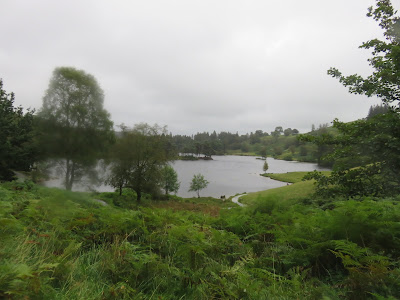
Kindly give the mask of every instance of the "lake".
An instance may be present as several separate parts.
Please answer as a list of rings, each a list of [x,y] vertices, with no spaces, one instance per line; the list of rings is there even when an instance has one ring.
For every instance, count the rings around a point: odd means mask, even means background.
[[[201,196],[219,197],[224,194],[227,197],[240,193],[245,193],[261,191],[286,185],[285,183],[261,176],[260,175],[263,171],[264,161],[251,156],[236,156],[229,155],[225,156],[213,156],[213,160],[183,161],[175,161],[172,165],[178,174],[178,179],[181,183],[180,188],[177,195],[183,197],[192,197],[196,196],[196,192],[188,192],[191,180],[194,174],[200,173],[204,175],[205,179],[209,181],[209,186],[205,189],[200,191]],[[317,164],[292,161],[277,160],[272,158],[267,158],[267,162],[269,166],[268,173],[282,173],[298,171],[328,170],[330,169],[319,167]]]
[[[240,193],[247,193],[260,191],[287,185],[285,183],[261,176],[260,175],[263,171],[263,167],[264,161],[250,156],[213,156],[213,160],[184,161],[178,160],[171,164],[178,174],[178,179],[181,184],[177,195],[183,197],[196,197],[196,192],[188,192],[193,175],[200,173],[204,175],[205,179],[209,181],[208,187],[200,191],[200,196],[209,196],[218,198],[222,195],[228,197]],[[272,158],[266,158],[269,166],[268,173],[282,173],[298,171],[329,170],[329,169],[320,167],[314,163],[307,163],[291,161],[276,160]],[[62,187],[62,178],[53,178],[52,180],[45,182],[45,185],[51,187]],[[113,191],[112,187],[104,185],[94,188],[100,192]],[[87,190],[86,186],[75,184],[74,191],[82,191]]]

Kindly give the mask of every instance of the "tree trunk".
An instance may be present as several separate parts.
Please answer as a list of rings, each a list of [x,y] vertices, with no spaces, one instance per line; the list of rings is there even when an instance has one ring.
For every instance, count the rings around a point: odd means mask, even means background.
[[[67,159],[66,162],[66,171],[65,184],[66,190],[71,191],[73,185],[75,173],[75,163],[69,159]]]
[[[66,190],[71,190],[72,188],[72,186],[70,182],[71,171],[70,160],[68,159],[66,159],[66,169],[65,182],[65,186]]]
[[[137,196],[137,202],[140,203],[141,201],[141,195],[142,197],[141,192],[139,189],[137,192],[136,190]]]
[[[70,186],[69,190],[72,190],[72,188],[75,176],[75,164],[76,163],[72,162],[72,166],[70,179]]]

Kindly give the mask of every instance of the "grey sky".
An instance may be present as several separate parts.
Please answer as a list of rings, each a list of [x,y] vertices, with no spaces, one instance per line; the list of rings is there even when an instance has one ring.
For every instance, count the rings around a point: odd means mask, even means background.
[[[53,69],[59,66],[72,66],[94,75],[105,92],[105,107],[110,113],[115,124],[124,123],[129,126],[141,122],[164,124],[174,134],[191,134],[200,131],[225,131],[245,133],[259,129],[270,132],[277,126],[296,128],[302,132],[310,130],[312,124],[329,123],[336,117],[345,122],[366,116],[369,107],[379,101],[362,96],[351,95],[335,80],[326,75],[327,68],[334,66],[346,74],[368,74],[370,70],[367,61],[370,52],[357,48],[362,42],[382,35],[377,23],[366,17],[367,7],[375,3],[371,0],[311,0],[261,1],[211,0],[139,1],[122,0],[106,1],[2,0],[0,15],[0,76],[3,80],[5,91],[16,93],[16,103],[26,107],[39,109]],[[392,2],[397,10],[400,6],[397,0]]]

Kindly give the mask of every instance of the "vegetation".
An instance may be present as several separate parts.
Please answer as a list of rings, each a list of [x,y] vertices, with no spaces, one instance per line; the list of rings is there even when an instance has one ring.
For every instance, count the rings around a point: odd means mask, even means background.
[[[321,157],[328,153],[331,149],[327,146],[319,146],[308,141],[298,139],[299,130],[288,128],[284,130],[280,125],[270,134],[259,129],[254,133],[240,135],[237,133],[224,132],[216,133],[215,131],[211,134],[207,132],[198,133],[193,136],[185,136],[177,135],[173,136],[171,141],[177,152],[181,154],[181,159],[190,160],[194,160],[202,154],[209,158],[212,155],[222,155],[226,154],[235,155],[249,155],[260,156],[264,158],[268,156],[285,160],[293,160],[309,162],[317,162],[325,166],[331,166],[332,162],[328,160],[321,161]],[[329,129],[327,124],[321,124],[318,129],[314,129],[311,133],[314,136],[319,136],[325,134],[335,134],[335,130]]]
[[[334,171],[329,178],[316,172],[308,176],[317,180],[317,192],[320,196],[329,197],[341,196],[348,197],[355,197],[371,195],[379,197],[398,195],[400,183],[399,175],[400,171],[399,156],[400,120],[399,116],[400,84],[400,19],[396,16],[389,0],[377,1],[377,6],[369,9],[368,17],[373,17],[384,31],[385,41],[374,39],[363,44],[360,48],[372,49],[372,58],[368,59],[374,71],[367,79],[358,75],[344,76],[335,68],[331,68],[327,73],[338,79],[344,86],[348,87],[350,92],[370,96],[375,95],[381,98],[388,111],[371,117],[345,124],[335,119],[334,126],[338,131],[338,136],[303,137],[303,140],[312,141],[320,145],[332,145],[335,149],[329,157],[335,161]]]
[[[200,190],[201,190],[207,187],[209,183],[204,177],[204,175],[200,174],[195,174],[193,177],[191,182],[189,191],[195,191],[197,194],[198,198],[200,198]]]
[[[221,199],[200,198],[199,191],[209,183],[201,174],[194,175],[190,191],[197,191],[198,198],[182,199],[173,195],[165,201],[154,201],[161,186],[167,192],[177,190],[176,173],[166,165],[175,155],[173,144],[163,128],[140,124],[131,129],[124,127],[110,154],[92,149],[88,142],[105,146],[112,140],[108,115],[102,108],[102,94],[93,77],[71,68],[56,69],[40,113],[38,139],[42,143],[52,137],[62,144],[40,144],[47,156],[66,160],[66,190],[43,188],[30,181],[0,182],[0,298],[5,299],[363,299],[400,299],[400,230],[399,99],[400,23],[388,0],[378,0],[375,8],[370,8],[369,15],[378,21],[385,32],[386,42],[375,40],[365,43],[362,47],[374,50],[370,62],[375,72],[365,79],[357,75],[345,77],[335,68],[329,71],[354,93],[379,96],[389,107],[387,112],[349,123],[334,121],[333,129],[323,126],[298,140],[294,130],[286,130],[278,126],[271,135],[253,134],[254,143],[246,141],[239,146],[253,152],[260,145],[260,154],[264,156],[273,150],[276,155],[301,155],[313,149],[315,158],[322,163],[325,157],[335,165],[332,172],[315,172],[305,176],[303,172],[264,175],[293,184],[279,188],[250,194],[240,198],[247,206],[242,208]],[[31,168],[34,156],[35,135],[31,130],[32,114],[13,107],[14,96],[4,91],[0,85],[0,122],[0,158],[2,179],[6,179],[13,168]],[[68,191],[79,175],[78,168],[94,166],[89,154],[111,162],[111,175],[108,180],[118,191],[110,193],[80,193]],[[213,134],[212,140],[216,145],[230,134]],[[296,140],[300,148],[279,146],[291,139]],[[211,156],[212,142],[209,146],[195,151]],[[54,126],[46,131],[41,128],[45,124]],[[11,130],[22,134],[12,137]],[[228,144],[221,143],[225,153]]]
[[[292,183],[302,182],[303,181],[305,176],[310,172],[290,172],[288,173],[270,173],[262,174],[262,176],[268,177],[272,179],[285,182]],[[331,174],[331,171],[321,171],[321,174],[328,176]]]
[[[263,165],[263,171],[266,172],[268,170],[269,166],[266,160]]]
[[[356,74],[348,76],[344,76],[340,71],[335,68],[331,68],[327,73],[339,80],[344,86],[349,88],[349,92],[369,96],[377,96],[386,104],[397,111],[400,107],[400,51],[400,20],[392,6],[390,0],[377,0],[377,7],[370,7],[367,15],[377,21],[384,32],[385,41],[374,39],[363,43],[359,48],[372,49],[372,57],[368,60],[373,70],[372,74],[366,78]]]
[[[169,161],[175,157],[173,152],[168,151],[166,133],[165,129],[156,125],[152,126],[145,124],[138,124],[132,129],[123,126],[121,135],[118,139],[111,152],[111,173],[107,182],[112,186],[119,189],[121,195],[123,188],[129,188],[135,191],[137,195],[137,201],[140,202],[144,192],[154,194],[158,194],[159,186],[163,179],[163,169]],[[174,186],[168,186],[168,189],[173,188],[169,191],[175,191]]]
[[[3,88],[3,82],[0,78],[0,180],[11,180],[14,176],[12,170],[29,171],[38,157],[38,149],[36,145],[36,136],[34,132],[34,126],[33,111],[24,112],[22,107],[14,107],[14,103],[15,97],[13,93],[7,93]]]
[[[381,105],[374,105],[370,107],[367,117],[367,119],[371,118],[377,115],[387,113],[390,109],[388,105],[384,104],[379,104]]]
[[[226,210],[224,201],[208,199],[192,202],[177,199],[159,202],[145,202],[131,210],[113,205],[114,200],[124,196],[117,193],[96,194],[92,195],[39,187],[29,182],[21,183],[14,182],[0,185],[0,234],[2,242],[0,246],[0,297],[14,299],[26,297],[33,299],[145,299],[153,298],[170,299],[188,298],[193,299],[329,299],[396,298],[400,296],[398,283],[399,269],[398,220],[400,213],[397,198],[380,200],[367,197],[358,200],[334,201],[329,205],[315,201],[308,195],[283,198],[284,190],[299,189],[306,181],[276,189],[275,195],[258,195],[251,206]],[[93,199],[103,199],[109,204],[104,206]]]
[[[81,180],[82,176],[94,171],[99,159],[104,157],[106,149],[113,141],[114,137],[113,124],[108,113],[103,107],[104,93],[93,76],[83,71],[68,67],[55,68],[47,90],[43,99],[43,105],[38,115],[40,122],[41,149],[45,151],[47,159],[54,159],[58,164],[60,171],[64,173],[66,190],[71,190],[75,182]]]
[[[172,192],[177,193],[181,184],[178,181],[178,176],[176,172],[170,165],[166,165],[162,170],[161,185],[164,190],[167,197],[168,198],[169,193]]]

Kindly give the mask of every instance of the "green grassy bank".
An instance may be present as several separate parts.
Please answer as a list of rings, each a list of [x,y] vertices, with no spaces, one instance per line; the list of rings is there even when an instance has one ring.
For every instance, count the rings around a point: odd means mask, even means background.
[[[313,189],[312,182],[300,182],[281,188],[248,195],[244,199],[249,205],[243,208],[212,198],[172,199],[168,201],[154,201],[146,198],[140,206],[129,193],[120,197],[115,193],[92,194],[71,192],[40,187],[29,183],[13,183],[0,184],[0,298],[5,299],[368,299],[394,299],[400,296],[400,269],[398,264],[400,252],[400,210],[397,198],[379,200],[370,198],[330,200],[329,208],[322,199],[314,200],[310,195]],[[94,199],[106,201],[106,206]]]

